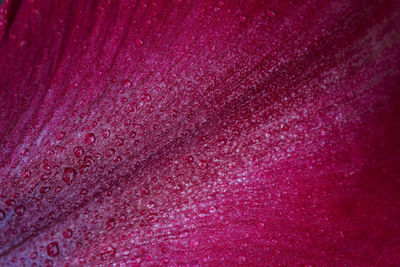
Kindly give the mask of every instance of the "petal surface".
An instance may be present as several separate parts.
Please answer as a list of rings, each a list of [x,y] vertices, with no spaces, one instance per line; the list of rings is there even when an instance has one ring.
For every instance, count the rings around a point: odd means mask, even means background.
[[[152,266],[156,265],[223,266],[395,266],[400,264],[400,191],[399,166],[400,2],[348,0],[268,1],[87,1],[5,0],[0,9],[0,266]]]

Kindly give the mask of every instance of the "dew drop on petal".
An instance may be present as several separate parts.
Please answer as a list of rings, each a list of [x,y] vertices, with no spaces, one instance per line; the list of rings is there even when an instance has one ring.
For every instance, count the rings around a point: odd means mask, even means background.
[[[72,237],[73,232],[72,231],[71,229],[67,229],[63,231],[63,236],[64,238],[68,238]]]
[[[102,261],[106,261],[110,260],[114,257],[116,253],[116,249],[114,247],[110,246],[106,247],[100,254],[100,257]]]
[[[45,263],[44,267],[53,267],[54,266],[54,262],[50,259],[47,259],[43,262]]]
[[[22,216],[24,214],[25,210],[25,206],[21,205],[19,205],[15,207],[15,212],[17,215]]]
[[[147,102],[151,102],[152,99],[150,95],[146,93],[142,94],[141,97],[142,101]]]
[[[120,146],[122,146],[124,144],[124,140],[121,138],[120,137],[116,137],[115,140],[115,145]]]
[[[46,173],[42,175],[41,174],[40,179],[41,181],[45,181],[46,180],[50,177],[51,173]]]
[[[106,138],[110,137],[110,133],[111,135],[110,130],[106,129],[105,128],[102,132],[102,136],[105,138]]]
[[[16,205],[16,201],[12,199],[9,199],[5,201],[6,205],[8,206],[12,206]]]
[[[148,188],[146,187],[142,187],[140,191],[142,195],[148,195],[150,192]]]
[[[77,158],[81,158],[79,157],[83,156],[84,152],[84,149],[80,146],[78,146],[74,148],[73,150],[74,156]]]
[[[47,193],[50,189],[50,187],[46,186],[42,187],[41,187],[39,191],[42,195],[43,194]]]
[[[275,12],[269,9],[267,9],[266,12],[267,16],[272,18],[273,17],[275,16]]]
[[[108,231],[114,228],[116,223],[114,219],[110,218],[109,218],[106,223],[106,230],[108,230]]]
[[[46,246],[48,256],[53,257],[55,257],[59,255],[59,247],[57,242],[52,242],[48,244],[47,247]]]
[[[86,135],[84,139],[86,144],[88,145],[92,145],[96,140],[96,138],[94,134],[93,133],[90,133],[86,134]]]
[[[76,176],[77,175],[77,171],[73,168],[70,167],[66,167],[63,174],[62,179],[67,185],[70,185],[72,181]]]
[[[137,47],[139,47],[143,46],[144,43],[142,39],[138,38],[135,40],[135,42]]]
[[[22,177],[27,179],[28,178],[32,177],[31,176],[31,172],[28,170],[24,170],[22,173]]]
[[[122,85],[124,88],[128,88],[127,89],[132,87],[133,86],[132,82],[128,79],[126,79],[122,81]]]
[[[63,132],[58,132],[56,136],[56,139],[59,140],[63,140],[65,137],[66,133],[62,131]]]
[[[85,165],[80,165],[79,168],[79,173],[82,174],[86,173],[88,171],[89,167],[89,165],[83,164]]]
[[[6,214],[4,210],[0,209],[0,221],[2,221],[6,218]]]
[[[91,166],[94,165],[95,162],[94,161],[92,157],[88,155],[86,157],[85,155],[83,162],[87,165]]]
[[[45,164],[44,163],[43,168],[45,171],[50,171],[51,170],[51,166],[47,164]]]
[[[35,260],[37,258],[38,254],[36,251],[32,252],[30,255],[30,259]]]
[[[148,209],[152,209],[156,206],[155,202],[151,201],[149,202],[148,202],[146,206]]]

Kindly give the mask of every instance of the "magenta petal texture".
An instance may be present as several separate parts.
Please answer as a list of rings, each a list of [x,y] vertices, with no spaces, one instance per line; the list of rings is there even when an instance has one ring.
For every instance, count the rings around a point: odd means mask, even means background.
[[[400,266],[400,1],[394,0],[204,1],[188,0],[140,1],[129,0],[4,0],[0,9],[0,266],[370,266]]]

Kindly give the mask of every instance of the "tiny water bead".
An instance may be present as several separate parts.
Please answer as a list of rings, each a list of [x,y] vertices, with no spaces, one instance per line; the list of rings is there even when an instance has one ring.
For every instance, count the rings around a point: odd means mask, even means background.
[[[22,173],[22,177],[27,179],[31,177],[31,171],[28,170],[24,170]]]
[[[115,145],[118,146],[122,146],[124,144],[124,140],[120,137],[116,137],[114,141],[115,141]]]
[[[79,173],[82,174],[86,173],[88,171],[89,167],[89,165],[83,164],[85,165],[80,165],[79,168]]]
[[[113,246],[109,246],[105,248],[104,249],[100,254],[100,258],[102,261],[106,261],[110,260],[115,257],[116,251],[116,250]]]
[[[73,151],[75,157],[78,158],[82,157],[84,154],[84,149],[80,146],[78,146],[74,148]]]
[[[275,16],[276,15],[275,12],[269,9],[267,9],[266,12],[267,16],[271,18]]]
[[[62,179],[67,185],[70,185],[72,181],[76,177],[77,173],[77,172],[74,168],[68,167],[66,167],[63,174]]]
[[[73,234],[73,231],[70,229],[65,229],[63,232],[63,237],[66,238],[71,238]]]
[[[144,43],[142,39],[138,38],[135,40],[135,43],[138,48],[139,47],[143,46]]]
[[[30,259],[35,260],[38,256],[38,252],[35,251],[30,254]]]
[[[55,257],[59,255],[59,247],[57,242],[52,242],[48,244],[47,247],[46,246],[48,256],[53,257]]]
[[[6,205],[9,206],[15,206],[16,205],[16,201],[12,199],[9,199],[5,201]]]
[[[87,145],[91,145],[96,141],[96,137],[95,137],[94,133],[88,133],[87,135],[86,133],[84,140]]]
[[[50,173],[44,173],[46,174],[42,174],[40,177],[40,180],[43,181],[47,180],[50,176],[52,174]]]
[[[114,228],[116,224],[115,220],[113,218],[109,218],[106,223],[106,230],[108,230],[108,231]]]
[[[58,132],[56,135],[56,139],[59,140],[59,141],[64,139],[66,135],[66,133],[62,131],[63,132]]]
[[[24,214],[25,210],[25,206],[21,205],[19,205],[15,207],[15,212],[17,215],[22,216]]]
[[[155,202],[151,201],[149,202],[148,202],[146,206],[148,209],[152,209],[155,208],[156,204]]]
[[[6,218],[6,214],[4,210],[0,209],[0,221],[2,221]]]
[[[102,136],[105,138],[106,138],[110,137],[111,133],[110,130],[106,129],[105,128],[102,132]]]
[[[151,95],[150,95],[146,93],[142,94],[141,97],[142,101],[147,102],[151,102],[152,98]]]
[[[128,79],[126,79],[122,81],[122,86],[127,89],[131,88],[133,86],[132,82]]]
[[[50,191],[50,187],[46,186],[42,187],[41,187],[39,191],[41,194],[45,194]]]
[[[42,166],[45,171],[50,171],[51,170],[51,166],[47,164],[45,164]]]

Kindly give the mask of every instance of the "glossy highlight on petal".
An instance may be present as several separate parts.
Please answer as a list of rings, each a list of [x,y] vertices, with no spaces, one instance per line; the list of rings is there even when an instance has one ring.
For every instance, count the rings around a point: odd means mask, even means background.
[[[400,90],[400,2],[395,0],[221,1],[202,0],[96,1],[4,0],[0,9],[0,266],[347,266],[400,266],[400,170],[398,164],[400,157]]]

